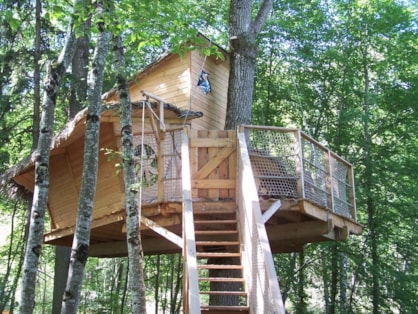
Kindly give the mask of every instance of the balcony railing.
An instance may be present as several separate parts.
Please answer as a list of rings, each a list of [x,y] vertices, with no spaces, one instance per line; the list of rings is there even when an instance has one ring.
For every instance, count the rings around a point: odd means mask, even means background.
[[[242,127],[245,134],[254,175],[256,182],[259,197],[264,198],[291,199],[305,199],[336,214],[356,220],[355,195],[352,165],[298,129],[293,129],[273,127],[249,126]]]

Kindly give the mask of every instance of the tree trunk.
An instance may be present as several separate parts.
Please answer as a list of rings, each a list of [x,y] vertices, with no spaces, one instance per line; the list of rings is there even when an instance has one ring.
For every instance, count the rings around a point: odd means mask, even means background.
[[[65,45],[57,62],[50,66],[44,88],[43,103],[43,110],[41,120],[41,130],[36,152],[35,173],[35,184],[33,200],[30,217],[30,222],[28,239],[23,270],[20,310],[20,313],[32,313],[34,308],[35,294],[35,287],[39,257],[41,253],[41,247],[43,239],[44,220],[47,203],[47,199],[49,184],[49,151],[53,135],[54,113],[57,92],[60,85],[61,78],[70,63],[74,52],[75,40],[71,25],[68,32]]]
[[[116,67],[118,91],[120,106],[121,130],[122,158],[126,200],[126,214],[127,240],[129,264],[129,281],[132,299],[131,312],[136,313],[146,313],[145,288],[143,273],[143,258],[142,245],[139,226],[139,220],[141,216],[141,209],[137,199],[138,190],[135,186],[136,182],[134,156],[133,150],[132,117],[132,106],[130,100],[129,91],[126,79],[125,70],[125,63],[122,42],[120,37],[116,37],[113,43],[114,62]]]
[[[296,294],[297,292],[297,298],[295,308],[296,308],[296,312],[301,314],[308,313],[307,306],[307,301],[306,303],[307,296],[305,292],[305,254],[303,251],[299,253],[299,263],[298,282],[297,289]]]
[[[256,18],[252,20],[253,1],[247,0],[231,0],[230,4],[229,27],[230,59],[230,68],[225,127],[226,131],[230,129],[235,130],[238,125],[243,124],[249,124],[251,120],[252,110],[252,104],[254,85],[254,78],[257,52],[256,39],[272,7],[273,0],[263,0],[258,11]],[[212,305],[239,305],[239,297],[235,296],[211,295],[209,302]],[[211,282],[211,290],[221,290],[226,291],[235,289],[238,283],[225,283]],[[234,277],[235,270],[210,270],[210,276]],[[222,259],[213,259],[212,263],[223,263]]]
[[[96,46],[93,58],[91,73],[89,82],[88,105],[84,152],[83,172],[78,206],[76,228],[73,241],[68,278],[64,295],[61,313],[77,313],[78,306],[84,274],[85,265],[88,258],[88,254],[93,205],[96,188],[99,153],[99,140],[101,109],[101,99],[104,73],[104,69],[110,38],[110,33],[104,31],[104,26],[101,22],[98,26],[99,32]],[[99,15],[102,9],[99,3],[98,8]]]
[[[377,221],[375,205],[372,195],[373,177],[372,148],[372,140],[369,128],[370,109],[369,98],[369,82],[368,53],[368,48],[366,43],[363,43],[364,47],[362,52],[363,64],[364,94],[363,99],[363,128],[365,144],[365,176],[366,184],[365,189],[367,213],[368,213],[368,220],[367,224],[369,229],[370,235],[371,262],[372,264],[372,296],[373,314],[377,314],[380,312],[379,307],[380,295],[379,274],[380,262],[377,250],[377,230],[376,223]],[[367,35],[365,37],[367,40]]]
[[[229,27],[230,57],[230,66],[229,83],[227,101],[227,109],[225,125],[225,129],[234,129],[241,124],[249,124],[251,121],[254,84],[254,79],[257,53],[256,38],[260,31],[272,7],[273,0],[264,0],[260,7],[255,20],[252,20],[253,1],[247,0],[231,0],[230,4]]]
[[[68,116],[71,120],[85,105],[85,102],[87,98],[87,81],[88,73],[89,51],[89,38],[86,34],[78,38],[77,44],[73,59],[72,66],[71,89],[70,87],[69,105]],[[87,21],[84,27],[89,27],[90,21]]]
[[[87,95],[87,80],[88,72],[89,50],[89,39],[87,35],[85,35],[78,38],[74,54],[72,61],[71,82],[69,101],[69,105],[68,118],[71,119],[82,109],[86,101]],[[61,313],[62,300],[66,285],[71,253],[71,247],[57,246],[55,248],[54,286],[53,292],[52,311],[54,313]],[[85,23],[85,27],[89,26],[90,22],[89,21]]]
[[[33,132],[32,145],[32,150],[35,150],[39,139],[40,113],[41,92],[40,88],[41,78],[40,71],[41,49],[41,13],[42,5],[41,0],[35,0],[35,29],[34,52],[34,89],[34,100],[33,127],[32,134]]]
[[[329,313],[331,314],[335,314],[336,312],[336,304],[338,289],[338,244],[334,242],[333,244],[332,242],[331,257],[331,277],[330,298],[330,302]]]

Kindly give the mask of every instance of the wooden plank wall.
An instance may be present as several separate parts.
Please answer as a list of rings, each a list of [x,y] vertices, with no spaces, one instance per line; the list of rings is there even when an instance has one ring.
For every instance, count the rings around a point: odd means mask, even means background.
[[[180,108],[187,108],[189,104],[190,90],[190,55],[186,54],[183,58],[177,55],[172,55],[146,72],[138,76],[136,82],[130,86],[130,94],[132,102],[144,99],[141,90],[144,90],[153,94]]]
[[[212,130],[190,130],[190,157],[192,181],[192,197],[196,200],[208,200],[212,201],[221,200],[231,200],[235,199],[236,175],[236,131]]]
[[[229,60],[221,61],[211,57],[206,58],[197,51],[193,51],[191,54],[191,93],[192,101],[191,110],[203,112],[203,118],[192,120],[192,129],[218,129],[222,130],[224,127],[226,111],[229,71]],[[212,90],[209,94],[205,95],[197,85],[202,65],[205,72],[209,73],[209,80],[211,84]]]
[[[84,140],[81,139],[72,143],[67,149],[65,154],[56,155],[52,157],[50,162],[51,172],[51,182],[48,200],[49,212],[51,216],[52,228],[64,228],[75,224],[79,193],[81,184],[81,180],[83,165]],[[115,164],[119,159],[111,160],[110,161],[102,150],[99,154],[99,163],[98,182],[97,186],[94,206],[93,219],[103,217],[121,209],[123,193],[123,182],[117,172]],[[100,148],[104,148],[117,149],[116,138],[113,133],[113,127],[111,123],[102,123],[101,127],[100,144]]]

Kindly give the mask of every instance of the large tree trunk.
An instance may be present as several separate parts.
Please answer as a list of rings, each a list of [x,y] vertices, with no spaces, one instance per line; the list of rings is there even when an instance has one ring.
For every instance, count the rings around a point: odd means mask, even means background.
[[[20,313],[32,313],[34,307],[36,278],[39,258],[43,239],[44,220],[46,209],[49,184],[49,154],[51,141],[53,136],[54,112],[56,101],[56,96],[62,77],[71,61],[73,55],[75,44],[75,39],[71,25],[68,32],[65,45],[57,62],[50,66],[48,72],[47,79],[45,83],[43,99],[43,110],[41,120],[41,131],[36,152],[35,173],[35,184],[33,200],[31,211],[29,232],[23,271],[20,309]]]
[[[249,124],[251,120],[255,69],[257,52],[256,39],[272,7],[272,0],[264,0],[259,8],[256,18],[252,20],[253,1],[247,0],[231,0],[230,4],[229,27],[230,57],[230,66],[229,83],[227,101],[227,109],[225,125],[225,130],[234,129],[241,124]],[[211,295],[209,303],[212,305],[239,305],[239,298],[235,296]],[[238,283],[225,283],[211,282],[211,291],[220,290],[227,291],[236,289]],[[232,277],[236,277],[235,270],[211,270],[209,274],[217,273],[212,276]],[[213,259],[210,263],[221,263],[223,259]]]
[[[85,266],[88,256],[93,205],[96,188],[99,153],[99,141],[101,110],[101,100],[104,72],[104,68],[110,40],[110,33],[106,32],[102,23],[98,25],[99,32],[93,59],[93,64],[89,81],[88,106],[84,152],[83,172],[78,206],[76,228],[72,246],[72,250],[69,273],[63,300],[62,309],[61,313],[77,313],[84,273]],[[99,3],[98,10],[102,10]]]
[[[113,46],[114,57],[117,74],[117,81],[120,106],[122,156],[126,201],[125,199],[126,214],[127,240],[129,264],[129,282],[131,290],[132,299],[131,310],[132,313],[146,313],[145,294],[145,287],[143,275],[143,258],[142,245],[139,226],[139,219],[141,216],[141,207],[138,206],[136,182],[133,148],[132,119],[132,106],[130,100],[129,91],[126,79],[124,53],[121,39],[119,36],[115,38]]]
[[[256,38],[260,31],[272,7],[273,0],[264,0],[261,5],[255,20],[252,20],[253,1],[247,0],[231,0],[230,4],[229,27],[230,57],[230,68],[229,83],[227,101],[227,109],[225,125],[225,129],[234,129],[241,124],[249,124],[251,121],[254,84],[254,79],[257,53]]]

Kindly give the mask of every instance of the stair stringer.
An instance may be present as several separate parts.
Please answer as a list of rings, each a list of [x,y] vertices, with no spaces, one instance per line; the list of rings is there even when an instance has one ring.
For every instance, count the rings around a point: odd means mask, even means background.
[[[182,178],[183,200],[183,249],[184,271],[183,300],[183,307],[185,313],[197,314],[201,313],[200,304],[197,267],[195,235],[193,213],[191,189],[190,159],[189,156],[189,139],[185,131],[182,134],[182,145],[181,149],[182,157]]]
[[[265,313],[284,314],[285,312],[277,276],[274,265],[273,258],[263,219],[255,182],[252,170],[245,137],[244,133],[237,133],[237,164],[238,168],[237,187],[237,200],[239,221],[238,226],[240,230],[241,242],[243,273],[245,279],[246,289],[248,296],[248,303],[250,307],[250,313]]]

